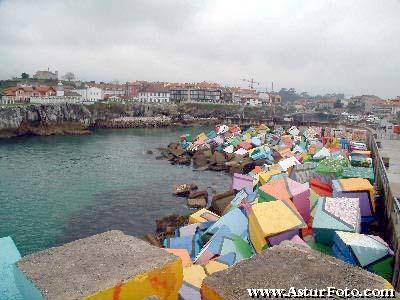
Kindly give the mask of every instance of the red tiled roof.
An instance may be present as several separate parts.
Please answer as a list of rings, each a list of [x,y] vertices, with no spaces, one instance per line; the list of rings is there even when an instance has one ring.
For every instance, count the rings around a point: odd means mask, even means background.
[[[37,92],[40,94],[44,94],[50,90],[51,90],[56,93],[56,89],[54,87],[50,86],[27,87],[18,86],[16,87],[10,87],[3,90],[5,91],[3,91],[6,96],[15,96],[17,91],[20,90],[22,90],[27,93],[28,92],[32,93],[33,92]]]
[[[34,90],[40,93],[45,93],[49,91],[51,88],[55,93],[56,91],[56,89],[51,86],[37,86],[39,87],[35,87]]]

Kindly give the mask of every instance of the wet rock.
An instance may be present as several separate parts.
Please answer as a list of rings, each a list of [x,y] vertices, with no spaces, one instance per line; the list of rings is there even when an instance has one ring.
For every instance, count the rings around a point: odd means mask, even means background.
[[[210,159],[213,155],[212,151],[208,149],[206,150],[201,151],[201,152],[206,158]]]
[[[214,152],[211,157],[210,162],[213,165],[225,165],[226,161],[227,161],[225,155],[223,153],[219,152]]]
[[[232,153],[227,153],[225,154],[226,158],[226,159],[228,162],[232,160],[236,157],[236,154]]]
[[[191,191],[188,197],[187,202],[188,207],[193,208],[204,208],[207,206],[208,198],[208,192],[204,190],[203,191],[199,191],[193,190],[195,191]]]
[[[208,196],[208,192],[205,190],[201,191],[197,191],[193,190],[194,191],[191,191],[188,197],[189,198],[196,198],[202,196],[206,198],[207,200]]]
[[[205,152],[196,152],[193,156],[192,158],[193,162],[193,167],[197,169],[202,168],[206,166],[208,166],[208,159],[204,153]]]
[[[235,194],[234,190],[230,190],[230,191],[215,195],[212,199],[210,210],[221,216],[222,216],[226,209],[228,207],[235,196]]]
[[[187,206],[191,208],[205,208],[207,205],[207,198],[203,196],[199,196],[199,197],[192,198],[188,198],[187,201]]]
[[[253,170],[255,168],[256,164],[253,162],[247,162],[249,163],[245,163],[244,165],[241,173],[246,174],[247,174]]]
[[[170,143],[167,148],[171,154],[175,157],[177,157],[182,156],[185,152],[180,144],[181,143]]]
[[[173,160],[175,158],[173,154],[167,149],[163,149],[162,151],[161,149],[160,156],[164,158],[162,159]]]
[[[210,170],[217,171],[222,171],[227,170],[227,166],[225,165],[210,165],[209,168]]]
[[[185,197],[189,195],[191,191],[197,190],[198,189],[197,185],[193,184],[183,184],[174,186],[173,194],[177,196],[180,196]]]
[[[170,215],[158,220],[156,220],[156,230],[157,234],[168,234],[175,229],[179,227],[182,227],[187,222],[187,218],[186,216],[182,216],[175,214],[171,215]]]
[[[173,161],[174,164],[183,165],[190,165],[191,163],[191,157],[189,156],[183,155],[185,156],[180,156],[175,158]]]
[[[153,155],[153,151],[151,150],[147,150],[146,153],[147,154],[151,155],[152,153]]]
[[[153,245],[161,248],[162,246],[161,242],[160,241],[156,235],[152,233],[149,233],[145,235],[145,240],[149,242],[149,243]]]

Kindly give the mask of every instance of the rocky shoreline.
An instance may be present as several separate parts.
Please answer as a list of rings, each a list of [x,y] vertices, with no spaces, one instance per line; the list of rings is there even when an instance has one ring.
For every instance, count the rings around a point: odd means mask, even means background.
[[[212,107],[208,105],[188,104],[180,104],[182,105],[171,104],[166,106],[142,104],[97,103],[92,105],[74,104],[59,104],[45,105],[33,104],[14,106],[6,106],[0,107],[0,138],[9,138],[13,137],[35,135],[39,136],[58,135],[85,135],[91,133],[91,129],[100,128],[133,128],[183,126],[214,125],[223,117],[230,116],[236,116],[240,114],[240,108],[233,106],[226,109],[220,105],[216,105]],[[258,112],[254,112],[258,114],[266,113],[262,111]]]
[[[247,156],[219,152],[206,149],[194,152],[187,151],[183,149],[180,143],[173,142],[164,148],[159,148],[160,154],[156,159],[161,159],[170,161],[171,164],[182,165],[192,165],[194,170],[205,171],[203,170],[221,171],[225,171],[231,174],[238,172],[242,172],[254,169],[255,166],[261,166],[264,164],[264,160],[254,160]]]

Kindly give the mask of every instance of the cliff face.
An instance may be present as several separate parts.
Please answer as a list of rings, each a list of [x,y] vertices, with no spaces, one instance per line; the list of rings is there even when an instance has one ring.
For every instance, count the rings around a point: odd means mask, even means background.
[[[142,117],[165,116],[170,118],[172,124],[179,123],[188,117],[201,118],[218,118],[226,116],[236,116],[241,115],[242,109],[235,106],[228,106],[188,104],[177,105],[159,106],[143,104],[105,104],[100,103],[91,105],[73,104],[49,105],[40,105],[36,104],[15,106],[11,107],[0,107],[0,137],[9,137],[27,135],[82,134],[86,134],[90,133],[89,128],[94,127],[112,127],[116,119],[126,119],[132,122],[132,118]],[[254,115],[265,116],[265,110],[246,108],[246,115]],[[157,121],[153,120],[149,121],[149,127],[157,126]]]
[[[70,134],[75,134],[87,133],[87,129],[91,123],[91,113],[85,106],[81,105],[66,104],[64,105],[35,105],[12,107],[6,107],[0,108],[0,137],[9,137],[33,134],[32,135]]]

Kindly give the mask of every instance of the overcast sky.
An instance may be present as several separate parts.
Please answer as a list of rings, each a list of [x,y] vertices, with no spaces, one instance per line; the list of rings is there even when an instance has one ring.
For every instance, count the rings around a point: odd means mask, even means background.
[[[142,80],[192,82],[205,80],[231,85],[243,85],[242,78],[253,78],[261,83],[259,87],[270,87],[272,80],[276,88],[291,87],[311,93],[343,92],[347,95],[374,94],[383,97],[392,97],[400,95],[400,0],[344,0],[340,1],[310,0],[277,0],[273,1],[239,0],[128,0],[124,1],[82,0],[65,1],[61,0],[0,0],[0,79],[6,79],[26,72],[32,75],[35,71],[49,68],[63,74],[68,71],[74,72],[80,80],[110,81],[116,79],[122,81]]]

